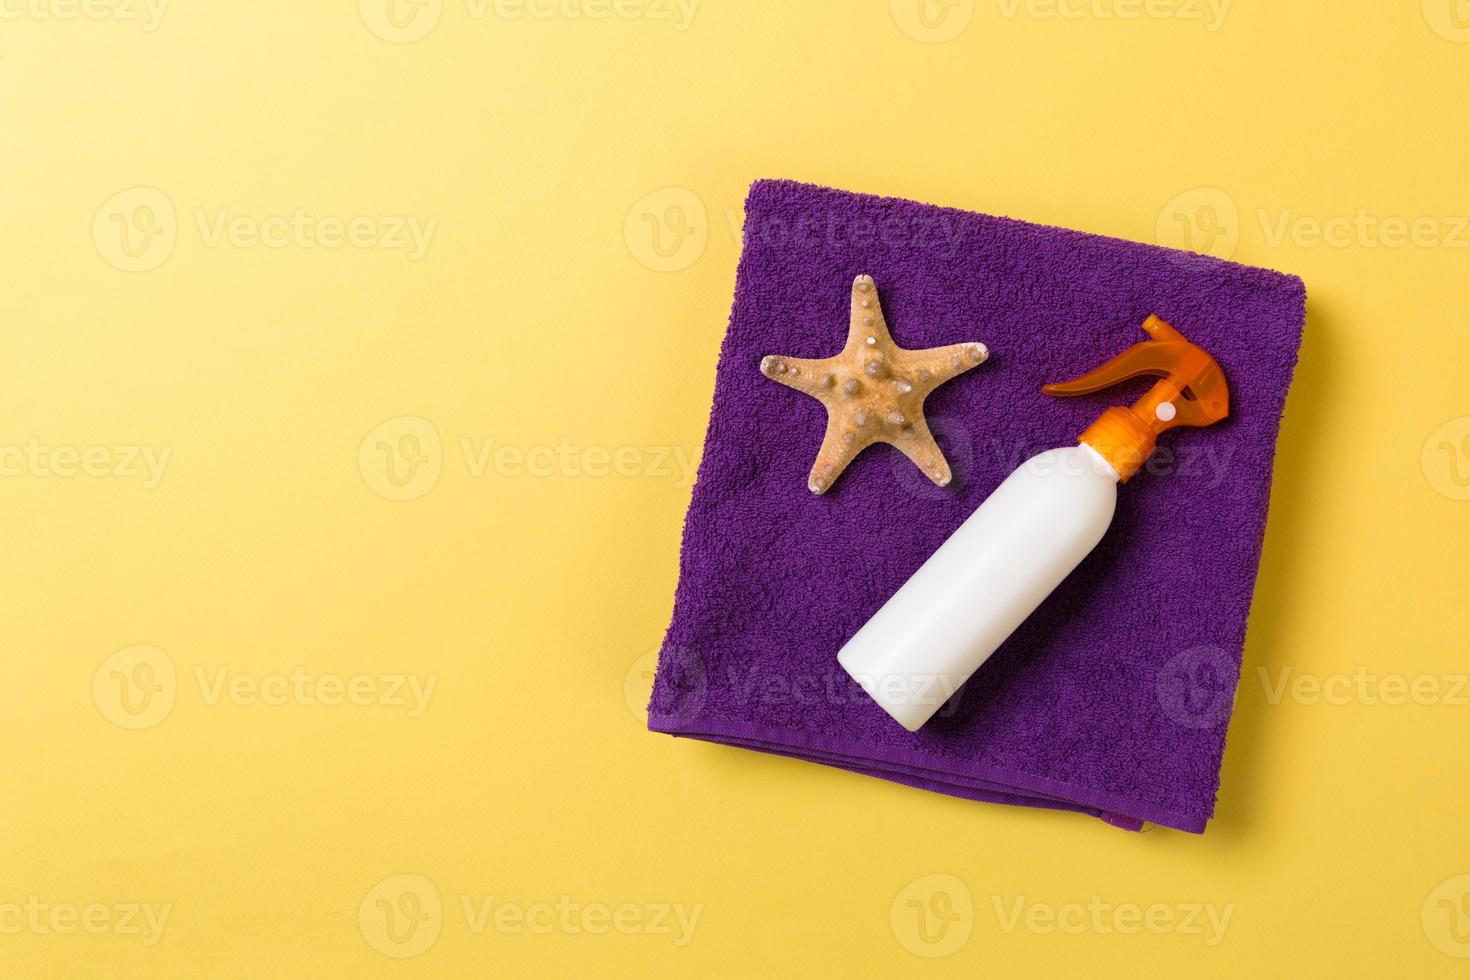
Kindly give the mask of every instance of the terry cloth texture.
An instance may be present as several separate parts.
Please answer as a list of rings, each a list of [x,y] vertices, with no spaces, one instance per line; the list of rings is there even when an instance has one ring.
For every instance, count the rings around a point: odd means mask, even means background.
[[[1266,519],[1275,443],[1304,325],[1305,288],[1298,278],[1157,247],[1006,219],[782,181],[761,181],[750,189],[733,311],[718,363],[712,415],[684,532],[679,583],[649,708],[651,730],[793,756],[970,799],[1084,812],[1132,830],[1148,821],[1198,834],[1212,815]],[[839,649],[1016,466],[1037,452],[1070,444],[1105,407],[1134,401],[1152,378],[1082,398],[1047,398],[1041,385],[1077,377],[1145,338],[1141,324],[1156,313],[1218,359],[1231,385],[1231,417],[1213,428],[1172,430],[1145,468],[1121,489],[1115,521],[1098,548],[919,732],[910,734],[885,714],[835,662]],[[991,360],[936,390],[926,414],[956,474],[950,488],[936,488],[893,447],[877,446],[863,453],[824,497],[809,493],[806,481],[827,421],[822,404],[760,375],[763,354],[826,358],[845,342],[851,281],[861,272],[874,276],[893,338],[907,349],[983,340]]]

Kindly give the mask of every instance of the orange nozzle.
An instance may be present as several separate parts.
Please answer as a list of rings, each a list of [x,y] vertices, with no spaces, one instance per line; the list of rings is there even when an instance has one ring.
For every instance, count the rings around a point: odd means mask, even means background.
[[[1155,447],[1158,434],[1179,426],[1208,426],[1227,417],[1229,410],[1229,389],[1223,372],[1215,359],[1157,316],[1150,316],[1142,327],[1151,339],[1137,344],[1087,374],[1072,381],[1044,386],[1043,393],[1059,396],[1075,396],[1093,393],[1125,380],[1142,376],[1155,376],[1162,379],[1129,408],[1108,408],[1078,439],[1101,455],[1125,483],[1144,463]]]

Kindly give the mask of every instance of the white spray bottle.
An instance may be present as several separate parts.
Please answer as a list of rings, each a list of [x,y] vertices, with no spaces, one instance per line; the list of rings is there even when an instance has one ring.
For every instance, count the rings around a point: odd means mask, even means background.
[[[1229,390],[1218,363],[1158,317],[1152,315],[1142,328],[1151,336],[1080,379],[1042,388],[1048,395],[1085,395],[1137,376],[1158,376],[1162,379],[1131,408],[1111,407],[1083,432],[1077,445],[1043,452],[1018,467],[839,652],[838,663],[905,729],[917,731],[1097,545],[1113,520],[1119,483],[1128,481],[1153,451],[1159,433],[1178,426],[1208,426],[1228,416]]]

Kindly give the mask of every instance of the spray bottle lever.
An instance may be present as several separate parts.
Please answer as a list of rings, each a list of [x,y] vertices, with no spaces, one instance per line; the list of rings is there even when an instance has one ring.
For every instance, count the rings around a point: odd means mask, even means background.
[[[1162,379],[1130,408],[1110,408],[1082,434],[1080,441],[1098,451],[1117,471],[1124,482],[1139,468],[1153,450],[1158,434],[1178,426],[1209,426],[1229,415],[1229,389],[1223,372],[1215,359],[1157,316],[1150,316],[1142,327],[1151,339],[1134,345],[1091,372],[1071,381],[1043,386],[1044,394],[1059,396],[1076,396],[1094,393],[1121,382],[1145,375]]]

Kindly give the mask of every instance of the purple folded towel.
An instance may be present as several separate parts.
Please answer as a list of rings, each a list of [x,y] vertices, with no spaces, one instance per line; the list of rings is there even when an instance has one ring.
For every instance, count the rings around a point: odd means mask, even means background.
[[[1132,830],[1148,821],[1198,834],[1212,814],[1264,529],[1276,437],[1304,323],[1305,289],[1298,278],[1171,250],[988,216],[780,181],[762,181],[750,190],[734,307],[719,361],[712,416],[684,533],[680,579],[649,709],[650,729],[812,760],[970,799],[1080,811]],[[886,715],[836,664],[836,652],[1014,468],[1033,453],[1069,444],[1106,406],[1131,402],[1150,381],[1084,398],[1049,398],[1040,386],[1080,375],[1141,340],[1147,315],[1159,314],[1220,361],[1232,389],[1231,418],[1212,428],[1171,432],[1146,468],[1121,489],[1115,524],[1095,551],[922,730],[911,735]],[[926,411],[956,474],[952,486],[939,490],[891,446],[865,451],[825,497],[812,496],[805,481],[825,428],[820,403],[763,378],[757,366],[766,353],[825,358],[844,344],[851,280],[862,272],[875,277],[894,339],[910,349],[981,340],[992,350],[990,362],[938,389]]]

